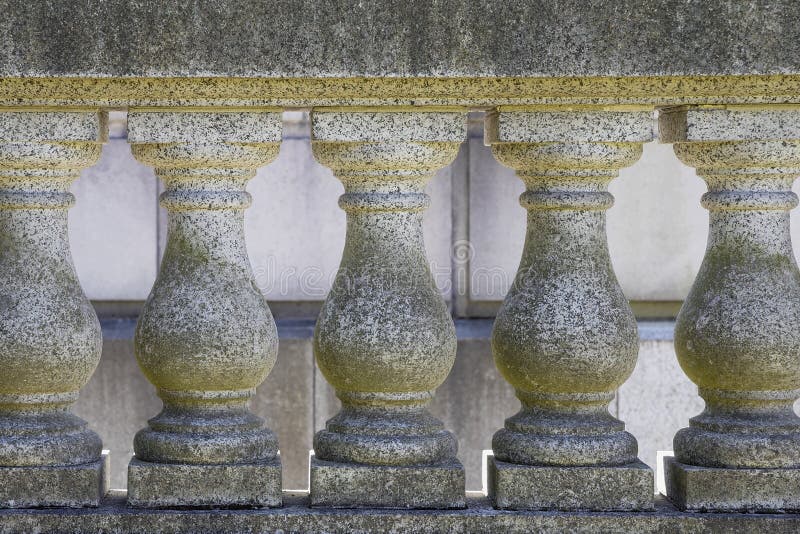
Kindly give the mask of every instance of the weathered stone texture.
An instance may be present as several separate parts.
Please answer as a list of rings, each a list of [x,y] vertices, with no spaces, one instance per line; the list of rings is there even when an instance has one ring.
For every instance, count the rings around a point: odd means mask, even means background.
[[[214,0],[202,2],[146,2],[65,0],[41,3],[24,0],[1,0],[0,5],[0,76],[291,76],[319,77],[398,76],[613,76],[618,75],[800,73],[800,58],[795,43],[800,43],[800,6],[792,0],[764,1],[721,0],[688,2],[681,0],[619,0],[589,3],[579,0],[439,1],[375,2],[284,0],[279,5],[251,0]]]
[[[679,509],[686,510],[708,512],[728,511],[733,512],[780,512],[800,510],[800,469],[793,468],[785,469],[778,468],[760,469],[714,467],[710,468],[683,464],[670,457],[664,457],[665,481],[667,493]]]
[[[459,461],[441,462],[434,465],[381,466],[369,465],[359,465],[329,462],[312,457],[310,463],[311,505],[315,507],[440,509],[463,508],[465,504],[465,470]]]
[[[245,464],[259,470],[262,483],[270,482],[268,503],[273,505],[280,501],[280,477],[274,473],[278,446],[274,433],[248,409],[248,401],[275,363],[278,342],[276,326],[263,295],[257,290],[245,247],[243,210],[251,203],[244,186],[258,168],[276,157],[280,140],[281,117],[278,113],[154,112],[130,112],[128,127],[134,155],[142,162],[153,166],[166,187],[160,201],[169,213],[169,234],[160,272],[138,322],[135,343],[137,360],[165,406],[134,439],[135,458],[128,473],[134,506],[205,505],[239,505],[243,502],[262,501],[263,495],[249,495],[246,487],[217,492],[203,481],[201,465],[209,468],[209,476],[219,476],[219,465]],[[157,464],[187,465],[192,467],[167,469]],[[158,483],[171,478],[178,479],[174,485]],[[232,468],[232,479],[245,476]],[[144,470],[154,471],[149,477],[138,473]],[[155,484],[147,489],[132,486]]]
[[[422,212],[430,204],[423,187],[436,171],[453,160],[466,131],[466,115],[452,112],[367,112],[345,113],[321,110],[312,116],[312,145],[316,159],[332,169],[346,187],[338,204],[348,213],[347,236],[340,269],[316,324],[314,348],[317,365],[342,402],[342,410],[314,437],[315,458],[332,463],[331,469],[358,470],[358,464],[385,471],[379,478],[395,478],[394,484],[404,483],[396,467],[454,467],[457,448],[456,438],[426,411],[434,390],[444,381],[455,359],[456,341],[452,319],[431,275],[422,240]],[[349,492],[351,505],[360,506],[364,498],[358,489],[342,483],[350,476],[312,477],[311,494],[341,492],[343,504]],[[410,500],[398,492],[396,501],[384,502],[385,506],[410,507],[426,500],[423,494]],[[450,498],[453,502],[463,491],[463,487]],[[324,490],[315,484],[333,484]],[[440,502],[432,496],[431,503]]]
[[[128,505],[135,507],[169,508],[178,507],[212,507],[229,506],[258,508],[280,506],[282,502],[281,487],[281,460],[277,457],[263,462],[211,465],[171,464],[143,462],[133,458],[128,465]]]
[[[654,480],[653,471],[640,461],[618,466],[535,466],[507,463],[489,457],[488,462],[488,487],[489,497],[496,508],[516,510],[599,510],[644,511],[653,509],[653,492]]]
[[[487,116],[486,138],[499,162],[515,169],[527,186],[519,201],[528,211],[528,235],[516,278],[496,318],[492,335],[492,350],[499,371],[515,389],[523,407],[493,436],[492,447],[496,461],[529,467],[522,476],[513,466],[495,469],[489,491],[502,490],[499,501],[514,493],[513,506],[536,508],[613,509],[643,508],[652,496],[652,477],[638,460],[636,439],[624,429],[624,425],[607,410],[616,390],[634,370],[638,349],[636,321],[613,273],[605,233],[605,211],[614,203],[606,185],[624,168],[639,159],[642,144],[653,137],[652,115],[648,112],[511,112],[500,111]],[[539,491],[539,486],[548,486],[547,480],[574,479],[575,467],[585,467],[589,481],[582,494],[564,495]],[[634,485],[625,475],[644,473]],[[639,489],[638,498],[631,499],[629,491]],[[614,468],[621,470],[619,476],[608,475]]]
[[[688,109],[662,113],[660,121],[663,142],[675,142],[674,149],[680,160],[697,168],[699,175],[707,182],[709,191],[702,196],[702,205],[709,210],[709,236],[705,259],[675,324],[675,347],[682,369],[697,386],[707,408],[674,437],[675,462],[669,464],[671,476],[670,496],[681,506],[722,509],[781,509],[798,502],[794,470],[800,469],[800,420],[792,408],[800,393],[800,336],[796,327],[800,319],[800,273],[795,260],[790,236],[789,211],[798,205],[798,196],[790,190],[800,171],[800,149],[794,111],[704,110]],[[742,492],[744,486],[758,483],[774,486],[771,491]],[[702,488],[712,491],[705,500]],[[693,471],[691,465],[708,469]]]
[[[70,506],[95,506],[102,494],[101,439],[69,410],[98,364],[102,343],[99,320],[78,282],[72,261],[67,232],[67,211],[75,199],[68,189],[81,170],[98,160],[102,143],[107,137],[106,115],[89,112],[0,112],[0,309],[0,484],[3,488],[0,507],[65,505]],[[26,478],[30,480],[14,489],[15,484]]]
[[[98,507],[109,489],[109,454],[103,454],[100,459],[93,462],[73,465],[49,466],[0,467],[0,508],[31,508],[54,507],[69,508]]]
[[[654,512],[620,513],[575,512],[569,513],[502,511],[493,509],[486,498],[473,496],[467,498],[467,508],[463,510],[342,510],[326,508],[309,508],[307,497],[284,495],[285,507],[256,510],[150,510],[125,507],[124,496],[114,496],[106,500],[100,509],[83,511],[78,514],[66,510],[0,511],[0,532],[81,532],[86,533],[119,532],[184,533],[209,532],[309,532],[344,533],[358,532],[463,533],[560,533],[567,532],[601,534],[611,532],[668,534],[679,533],[753,533],[792,534],[800,530],[800,514],[696,514],[679,513],[668,503],[658,500]]]

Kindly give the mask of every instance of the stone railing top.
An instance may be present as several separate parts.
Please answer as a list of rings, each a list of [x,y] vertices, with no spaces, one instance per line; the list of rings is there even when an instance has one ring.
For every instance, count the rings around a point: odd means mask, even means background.
[[[0,0],[0,106],[155,107],[166,106],[251,107],[295,109],[322,106],[454,106],[481,110],[498,106],[611,105],[663,106],[698,104],[794,104],[800,101],[800,5],[795,0],[502,0],[410,0],[406,1],[228,0],[189,1],[69,0],[42,3],[25,0]]]
[[[221,76],[226,77],[525,77],[800,74],[800,4],[792,0],[604,0],[590,3],[582,0],[463,0],[353,1],[283,0],[275,3],[252,0],[175,1],[69,0],[42,3],[25,0],[0,0],[0,77],[36,76],[125,77]]]

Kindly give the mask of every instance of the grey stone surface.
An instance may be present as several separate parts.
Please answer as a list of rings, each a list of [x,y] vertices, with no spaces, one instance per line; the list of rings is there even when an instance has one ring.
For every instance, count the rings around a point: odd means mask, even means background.
[[[792,534],[800,530],[800,514],[743,514],[721,513],[709,514],[681,513],[665,501],[659,500],[654,512],[610,512],[602,513],[580,512],[527,512],[494,510],[485,497],[471,496],[467,498],[467,508],[462,510],[347,510],[308,507],[308,497],[297,495],[284,495],[285,507],[256,510],[173,510],[136,509],[126,506],[124,494],[109,497],[97,511],[48,510],[0,511],[0,532],[65,532],[102,533],[107,532],[130,533],[135,532],[172,533],[221,532],[315,532],[338,533],[365,532],[462,533],[561,533],[566,532],[599,534],[613,532],[660,533],[757,533]]]
[[[314,340],[315,360],[326,380],[334,386],[343,408],[314,437],[315,458],[333,463],[328,468],[351,472],[355,463],[375,467],[410,467],[421,469],[453,468],[457,447],[456,439],[426,410],[436,388],[444,381],[455,359],[456,339],[451,316],[433,281],[422,242],[422,213],[430,204],[423,188],[436,171],[452,161],[466,132],[466,114],[455,112],[364,112],[350,113],[320,110],[312,114],[312,145],[316,159],[331,168],[346,188],[338,203],[347,214],[347,236],[340,269],[317,321]],[[420,506],[420,500],[408,501],[405,506]]]
[[[55,507],[70,508],[97,507],[108,491],[109,455],[104,453],[99,460],[83,464],[60,466],[38,466],[0,467],[0,508],[32,508]]]
[[[715,503],[721,508],[779,509],[796,497],[784,481],[773,488],[787,494],[769,499],[754,491],[748,504],[745,494],[729,493],[730,503],[719,496],[714,487],[728,483],[729,471],[737,469],[761,469],[762,481],[769,482],[772,474],[800,467],[800,421],[793,409],[800,381],[795,355],[800,339],[789,325],[797,320],[800,279],[791,244],[788,211],[797,206],[797,197],[790,189],[799,171],[798,141],[790,138],[779,141],[751,139],[751,124],[763,121],[762,131],[781,130],[792,117],[792,113],[716,111],[690,110],[662,114],[661,127],[665,140],[674,140],[676,154],[685,162],[694,166],[710,186],[701,203],[711,212],[708,249],[698,277],[681,311],[676,326],[676,351],[684,371],[698,386],[707,408],[674,436],[676,463],[712,468],[692,475],[672,467],[674,480],[667,490],[675,500],[703,503],[702,488],[708,484],[712,497],[704,504]],[[757,481],[758,470],[748,474]]]
[[[276,365],[250,402],[253,412],[269,421],[283,446],[281,453],[284,488],[303,489],[308,488],[308,450],[312,448],[312,434],[339,410],[340,402],[313,364],[312,342],[313,321],[285,320],[278,319],[280,346]],[[482,450],[491,449],[491,435],[519,405],[511,387],[498,373],[492,359],[489,339],[493,320],[456,320],[458,348],[454,367],[430,405],[431,413],[456,435],[459,443],[459,457],[465,468],[467,490],[481,490]],[[161,406],[154,390],[138,369],[133,353],[132,339],[135,319],[102,320],[104,348],[100,364],[75,406],[76,414],[91,422],[111,452],[111,488],[125,488],[127,479],[127,464],[133,452],[132,437]],[[612,414],[626,421],[626,428],[638,439],[640,458],[651,467],[656,468],[656,450],[671,450],[674,433],[704,407],[695,387],[681,371],[674,353],[671,336],[674,323],[666,322],[656,328],[640,323],[640,336],[654,339],[641,341],[639,361],[633,375],[619,390],[617,403],[612,403]]]
[[[613,467],[599,466],[576,467],[519,465],[500,461],[491,456],[488,459],[488,496],[497,508],[517,510],[568,510],[645,511],[653,509],[653,492],[654,482],[653,471],[641,461]]]
[[[312,448],[313,436],[315,428],[313,424],[314,404],[314,364],[311,338],[313,330],[313,323],[309,321],[299,325],[287,324],[278,324],[278,331],[280,340],[277,362],[267,379],[258,387],[250,405],[253,412],[267,420],[277,436],[281,449],[280,455],[283,471],[283,489],[308,489],[308,451]]]
[[[321,302],[329,291],[336,273],[344,244],[346,222],[344,213],[336,203],[343,190],[341,183],[333,177],[331,171],[314,160],[309,137],[310,133],[307,114],[288,112],[284,114],[284,135],[279,155],[271,165],[259,168],[255,178],[248,183],[247,190],[253,197],[253,204],[245,213],[245,233],[248,251],[258,287],[270,302],[275,314],[280,315],[282,311],[271,304],[277,301]],[[450,232],[450,168],[446,167],[435,174],[426,187],[426,193],[431,197],[431,207],[423,213],[423,231],[425,245],[435,282],[444,296],[448,299],[451,287],[450,268],[451,237]],[[305,312],[302,316],[309,317],[317,315]],[[163,237],[167,234],[164,224]]]
[[[661,129],[665,141],[675,141],[674,150],[682,161],[697,168],[710,189],[702,198],[702,205],[710,211],[708,248],[701,269],[676,321],[675,346],[681,367],[697,386],[707,408],[674,436],[675,461],[688,465],[722,469],[703,471],[704,476],[719,472],[719,480],[710,486],[727,484],[726,469],[800,469],[800,420],[792,408],[800,393],[800,367],[796,356],[800,348],[800,336],[793,325],[800,321],[800,277],[791,244],[789,211],[798,205],[798,197],[790,190],[800,170],[800,141],[791,137],[781,140],[753,140],[749,131],[754,123],[762,123],[762,130],[781,130],[795,118],[792,110],[770,111],[689,110],[661,113]],[[751,506],[763,509],[768,504],[754,491]],[[796,492],[783,485],[787,501],[795,498]],[[774,499],[773,506],[781,508],[781,499]],[[764,471],[764,483],[769,483],[768,471]],[[703,500],[698,494],[691,499]]]
[[[150,508],[201,507],[276,507],[282,504],[280,459],[276,457],[264,462],[211,465],[170,464],[145,462],[132,458],[128,467],[128,495],[127,502],[129,506]]]
[[[155,385],[165,407],[133,438],[136,460],[157,464],[180,464],[195,477],[202,477],[202,465],[215,475],[219,465],[262,464],[274,460],[278,452],[277,438],[261,419],[248,410],[248,402],[276,362],[278,341],[276,326],[263,295],[257,290],[244,243],[244,210],[252,200],[244,188],[258,166],[267,164],[277,155],[282,121],[279,113],[163,112],[139,111],[128,114],[128,135],[136,159],[154,167],[166,186],[160,202],[169,212],[169,235],[159,275],[139,318],[135,338],[135,355],[147,379]],[[164,503],[185,498],[180,485],[166,485],[170,477],[131,477],[136,470],[129,470],[128,485],[136,498],[159,494]],[[230,497],[220,493],[221,505],[230,504]],[[142,488],[145,484],[165,482],[161,487]],[[211,506],[213,495],[205,495],[203,502]],[[237,494],[234,501],[246,500],[244,494]]]
[[[605,229],[605,212],[614,202],[606,187],[622,167],[630,166],[641,155],[641,143],[652,137],[652,115],[639,112],[521,113],[519,117],[503,119],[503,112],[487,115],[487,141],[500,162],[514,169],[527,186],[519,201],[528,212],[528,233],[518,273],[494,323],[491,348],[500,373],[513,386],[523,406],[493,437],[492,448],[497,461],[530,466],[569,467],[617,467],[637,462],[637,441],[608,410],[615,391],[634,370],[638,349],[637,323],[614,275],[608,252]],[[615,508],[609,501],[617,496],[620,507],[631,506],[622,489],[630,483],[601,469],[608,499],[599,501],[594,493],[570,495],[571,506],[589,508],[599,505]],[[564,129],[542,137],[526,125],[547,123],[550,118]],[[522,484],[523,477],[501,477],[505,494],[514,493],[506,484],[515,481]],[[563,142],[564,131],[591,142]],[[541,502],[556,505],[556,499],[543,498]],[[575,473],[556,469],[535,472]],[[610,487],[613,482],[624,487]],[[526,493],[524,484],[518,492]]]
[[[76,414],[92,422],[103,441],[104,447],[110,451],[110,488],[125,488],[127,483],[127,465],[133,453],[133,438],[135,433],[146,424],[148,418],[158,411],[161,405],[154,388],[141,373],[134,356],[133,337],[135,319],[120,320],[103,320],[103,350],[99,365],[75,406]]]
[[[456,459],[431,466],[399,466],[346,464],[321,460],[313,456],[310,462],[310,501],[312,506],[319,507],[346,508],[389,508],[436,509],[463,508],[465,504],[465,478],[463,466]]]
[[[106,115],[102,113],[0,112],[0,293],[0,466],[9,468],[30,467],[54,470],[53,479],[58,480],[74,472],[64,467],[99,463],[102,445],[99,436],[82,420],[70,412],[71,407],[98,364],[102,344],[100,327],[96,313],[81,288],[72,262],[67,229],[67,211],[76,201],[68,189],[82,168],[88,167],[98,159],[102,143],[107,137]],[[41,487],[38,496],[43,503],[65,499],[69,485],[53,483],[51,496],[46,485]],[[85,483],[74,487],[77,502],[85,502],[87,493]],[[18,505],[32,505],[33,495],[29,493]],[[83,478],[91,471],[100,479],[100,469],[81,471]],[[48,475],[37,471],[40,482],[46,480]],[[92,487],[97,488],[100,480],[94,480]]]
[[[97,76],[387,76],[533,76],[800,73],[800,56],[792,43],[800,43],[800,31],[795,23],[800,16],[800,8],[794,0],[762,1],[719,0],[689,3],[679,0],[621,0],[588,4],[579,0],[550,0],[501,2],[447,0],[433,3],[421,0],[400,3],[385,1],[362,3],[340,0],[321,4],[312,0],[287,0],[277,5],[248,0],[170,3],[72,0],[42,4],[18,0],[3,0],[0,9],[5,15],[0,21],[0,76],[92,75]]]
[[[134,318],[102,319],[104,346],[100,364],[75,406],[76,414],[92,422],[107,448],[111,450],[110,488],[125,488],[127,484],[127,465],[133,453],[133,436],[161,406],[155,389],[142,374],[135,360],[133,349]],[[306,489],[308,485],[308,450],[312,448],[314,397],[314,367],[311,338],[313,331],[313,321],[298,321],[288,320],[279,322],[278,328],[280,343],[277,362],[269,376],[257,389],[251,401],[251,410],[257,415],[266,419],[281,443],[292,444],[280,452],[283,468],[283,488]]]
[[[666,489],[670,499],[679,509],[691,511],[708,511],[779,512],[800,510],[800,469],[783,469],[779,468],[763,469],[719,468],[698,467],[681,463],[671,457],[664,457]]]

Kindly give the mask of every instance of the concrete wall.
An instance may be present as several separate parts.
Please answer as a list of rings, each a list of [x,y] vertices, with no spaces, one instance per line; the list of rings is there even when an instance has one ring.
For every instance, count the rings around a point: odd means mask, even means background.
[[[314,311],[327,292],[344,243],[344,213],[336,206],[342,185],[311,157],[307,119],[302,113],[288,113],[279,159],[259,171],[248,187],[255,201],[246,218],[247,243],[257,282],[278,315],[281,345],[278,363],[253,403],[254,410],[270,420],[281,441],[286,488],[307,486],[307,454],[313,434],[338,407],[338,402],[314,366],[311,344]],[[112,136],[98,165],[84,172],[73,188],[78,203],[70,212],[70,233],[76,267],[83,286],[104,317],[104,351],[100,367],[83,393],[76,410],[97,428],[112,452],[113,486],[123,487],[134,432],[161,408],[152,388],[137,368],[131,344],[135,318],[110,319],[108,313],[133,315],[154,281],[166,230],[157,201],[159,186],[152,170],[135,162],[124,138],[124,113],[112,114]],[[516,200],[523,187],[512,171],[499,165],[483,145],[481,115],[473,114],[468,138],[454,164],[438,173],[427,188],[433,204],[424,217],[426,245],[438,286],[459,317],[491,316],[507,290],[518,264],[525,227],[525,213]],[[683,300],[698,268],[705,244],[707,215],[698,202],[705,187],[692,170],[679,163],[668,145],[646,144],[643,158],[611,185],[618,202],[608,213],[609,246],[618,277],[629,300],[656,306],[655,315],[674,313],[674,309],[657,306]],[[480,451],[490,447],[491,435],[519,406],[509,387],[496,373],[488,344],[491,320],[458,320],[459,348],[456,366],[431,407],[459,437],[470,489],[480,488]],[[680,371],[671,345],[672,323],[643,323],[639,362],[632,378],[622,387],[612,408],[639,440],[642,460],[653,466],[658,449],[671,449],[672,434],[703,407],[694,387]],[[794,221],[793,234],[800,238],[800,222]]]

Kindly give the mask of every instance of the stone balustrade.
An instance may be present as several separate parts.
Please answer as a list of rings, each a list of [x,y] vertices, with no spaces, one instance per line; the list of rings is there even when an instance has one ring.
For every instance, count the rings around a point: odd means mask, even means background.
[[[244,242],[243,212],[251,204],[246,181],[278,155],[281,139],[280,108],[128,107],[128,139],[136,160],[153,168],[165,187],[160,201],[168,213],[168,239],[157,280],[139,319],[134,346],[141,371],[154,386],[164,406],[135,437],[126,492],[108,491],[108,466],[99,437],[68,410],[99,361],[102,344],[98,320],[74,273],[66,230],[70,183],[98,158],[107,133],[104,109],[0,110],[0,430],[0,508],[0,530],[173,531],[260,530],[581,531],[798,530],[800,519],[800,422],[792,407],[800,395],[800,277],[789,236],[789,213],[799,202],[790,187],[800,171],[800,112],[793,106],[688,105],[658,109],[642,104],[620,106],[494,106],[486,115],[486,142],[499,162],[514,169],[527,188],[519,200],[528,213],[527,237],[516,279],[495,322],[491,347],[498,370],[513,387],[523,407],[494,434],[485,496],[467,495],[456,437],[426,409],[455,362],[456,337],[451,314],[434,284],[422,239],[422,213],[431,201],[423,189],[430,177],[453,160],[466,134],[466,107],[386,106],[379,107],[315,106],[311,113],[313,154],[345,187],[338,204],[347,214],[346,242],[338,274],[315,325],[314,350],[317,366],[343,406],[315,435],[308,496],[282,492],[279,446],[275,434],[248,409],[248,401],[276,362],[278,338],[273,315],[255,284]],[[607,408],[637,363],[637,323],[610,264],[604,216],[615,200],[606,188],[621,169],[634,164],[656,131],[659,142],[673,143],[676,156],[696,169],[709,186],[701,204],[710,211],[708,247],[702,267],[677,320],[675,343],[680,364],[707,405],[674,439],[675,457],[665,460],[668,501],[653,495],[653,472],[638,459],[637,440]],[[281,442],[284,452],[299,445]]]

